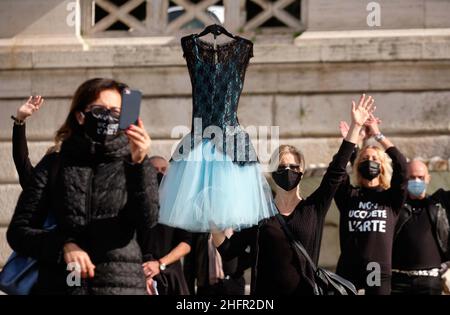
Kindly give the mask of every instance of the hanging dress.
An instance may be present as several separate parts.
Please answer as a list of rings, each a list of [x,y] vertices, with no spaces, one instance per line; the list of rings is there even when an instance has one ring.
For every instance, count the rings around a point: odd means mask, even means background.
[[[237,113],[239,101],[249,60],[253,55],[253,43],[239,36],[231,42],[217,46],[201,40],[195,34],[182,38],[182,47],[189,71],[192,85],[193,106],[192,129],[179,143],[171,158],[169,170],[161,182],[160,191],[160,223],[194,232],[207,232],[213,229],[223,230],[230,228],[236,231],[256,225],[260,220],[273,216],[276,212],[270,188],[264,176],[248,134],[239,124]]]

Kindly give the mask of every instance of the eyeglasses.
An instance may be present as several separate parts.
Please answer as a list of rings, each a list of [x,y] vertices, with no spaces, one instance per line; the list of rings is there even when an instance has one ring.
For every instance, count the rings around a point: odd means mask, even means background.
[[[287,169],[289,169],[295,172],[300,173],[301,173],[301,168],[299,164],[280,164],[277,169],[277,170],[275,171],[280,173],[286,170]]]
[[[118,119],[119,117],[120,119],[121,109],[117,107],[113,107],[109,109],[104,106],[95,104],[90,104],[92,105],[88,105],[86,109],[86,112],[92,112],[93,115],[102,115],[105,111],[109,111],[113,117]]]

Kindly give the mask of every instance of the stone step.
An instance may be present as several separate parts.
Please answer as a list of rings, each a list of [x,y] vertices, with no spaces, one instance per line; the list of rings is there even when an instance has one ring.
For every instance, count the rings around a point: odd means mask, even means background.
[[[355,93],[348,94],[341,93],[337,94],[255,95],[243,95],[240,100],[238,114],[240,123],[244,126],[280,126],[279,132],[281,137],[314,137],[337,136],[339,132],[337,127],[340,120],[345,120],[349,121],[351,100],[359,100],[359,94]],[[446,117],[450,117],[450,92],[446,91],[439,92],[400,92],[382,93],[378,92],[370,93],[376,99],[377,109],[376,115],[382,119],[382,129],[386,134],[405,135],[419,135],[445,133],[450,132],[450,123]],[[144,97],[141,109],[141,116],[151,137],[155,139],[170,139],[174,126],[184,126],[189,131],[191,126],[192,98],[188,96],[184,97]],[[48,97],[42,107],[27,123],[27,133],[30,140],[49,140],[53,138],[55,132],[65,120],[70,106],[71,98],[56,98]],[[19,99],[0,99],[0,124],[4,126],[12,126],[11,114],[15,114],[18,107],[26,100],[26,95]],[[8,127],[0,130],[0,139],[9,141],[11,137],[11,131]]]
[[[292,63],[366,61],[370,62],[383,61],[416,60],[448,60],[450,56],[450,28],[427,29],[423,28],[407,29],[377,29],[367,30],[351,30],[343,32],[335,29],[324,31],[313,31],[309,30],[294,38],[289,35],[284,35],[282,40],[274,36],[261,35],[254,33],[249,36],[254,43],[254,56],[251,60],[252,64],[270,65]],[[0,70],[25,69],[97,68],[128,68],[135,67],[186,66],[178,36],[114,38],[78,38],[74,35],[67,35],[67,37],[42,35],[37,38],[33,36],[22,36],[9,39],[0,39]]]
[[[0,187],[0,226],[6,226],[10,221],[17,203],[17,201],[22,190],[21,186],[18,184],[1,184]]]
[[[363,29],[367,30],[386,29],[403,29],[414,28],[441,27],[449,27],[450,24],[444,12],[450,11],[450,5],[447,1],[437,0],[381,0],[372,2],[355,0],[332,1],[328,0],[315,0],[313,1],[308,1],[308,17],[307,21],[309,30],[348,30]],[[380,27],[370,27],[367,23],[367,17],[374,9],[367,10],[368,3],[372,3],[378,4],[380,9],[381,23]]]
[[[280,138],[279,142],[253,141],[257,154],[261,163],[266,164],[269,160],[272,153],[278,146],[278,144],[290,144],[295,146],[303,152],[306,158],[307,165],[313,164],[317,167],[326,166],[331,161],[332,157],[337,151],[341,142],[341,138]],[[439,157],[447,161],[450,157],[450,135],[435,135],[433,136],[395,137],[389,137],[399,149],[409,158],[420,157],[426,159],[430,159],[434,157]],[[0,143],[0,169],[4,170],[0,174],[0,183],[12,183],[17,181],[17,176],[12,157],[12,147],[10,142],[4,141]],[[170,140],[153,140],[150,151],[150,155],[161,155],[169,160],[179,141],[179,140]],[[52,144],[52,142],[40,141],[30,141],[29,145],[30,159],[34,165],[38,162]]]
[[[345,92],[358,93],[362,91],[434,91],[450,89],[450,61],[407,61],[377,62],[303,63],[281,64],[256,64],[249,67],[244,86],[244,94],[267,94],[288,93],[292,94]],[[122,68],[75,68],[20,70],[5,70],[0,72],[0,94],[4,98],[22,98],[27,95],[39,93],[48,97],[71,97],[77,86],[89,78],[98,77],[111,77],[124,82],[135,88],[142,90],[145,96],[190,96],[192,90],[186,66],[162,67],[145,67],[141,66]]]

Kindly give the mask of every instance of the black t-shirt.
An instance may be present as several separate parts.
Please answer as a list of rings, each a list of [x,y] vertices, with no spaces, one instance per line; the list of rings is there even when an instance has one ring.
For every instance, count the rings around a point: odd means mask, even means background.
[[[359,267],[364,267],[371,262],[375,262],[379,264],[382,271],[389,272],[391,264],[391,252],[395,227],[398,216],[396,212],[390,206],[388,200],[383,199],[383,191],[366,189],[361,189],[358,197],[348,199],[345,206],[348,210],[340,212],[340,228],[341,256],[339,260],[339,265],[344,264],[348,266],[350,270],[354,270],[355,264]]]
[[[422,200],[408,200],[407,203],[411,206],[412,214],[411,216],[401,229],[394,243],[393,254],[393,269],[410,270],[419,270],[436,268],[440,266],[441,262],[441,257],[437,242],[433,234],[433,230],[428,212],[429,200],[427,198]]]
[[[393,173],[391,181],[391,186],[388,190],[376,189],[358,188],[351,186],[348,176],[335,195],[335,200],[340,213],[340,233],[341,255],[338,262],[337,273],[357,283],[369,268],[375,268],[379,267],[368,263],[377,263],[384,274],[391,274],[391,269],[393,237],[399,211],[405,199],[407,182],[406,167],[406,160],[403,156],[394,146],[385,151],[391,157],[393,166]]]

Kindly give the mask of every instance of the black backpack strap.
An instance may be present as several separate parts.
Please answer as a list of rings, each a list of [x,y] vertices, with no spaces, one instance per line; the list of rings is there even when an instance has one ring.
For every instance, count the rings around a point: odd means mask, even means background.
[[[287,225],[285,220],[279,212],[276,216],[276,217],[281,225],[290,242],[294,248],[295,251],[305,257],[307,261],[310,265],[313,271],[315,272],[317,271],[317,267],[299,240],[295,239],[294,235],[293,234]]]
[[[285,220],[282,215],[278,213],[276,216],[293,247],[298,256],[303,255],[314,272],[315,276],[314,282],[312,287],[313,289],[314,295],[330,295],[329,291],[334,292],[340,295],[347,295],[351,294],[356,295],[357,293],[356,289],[353,284],[349,281],[333,273],[321,268],[318,268],[314,263],[304,247],[299,240],[295,239],[293,234],[287,225]]]

